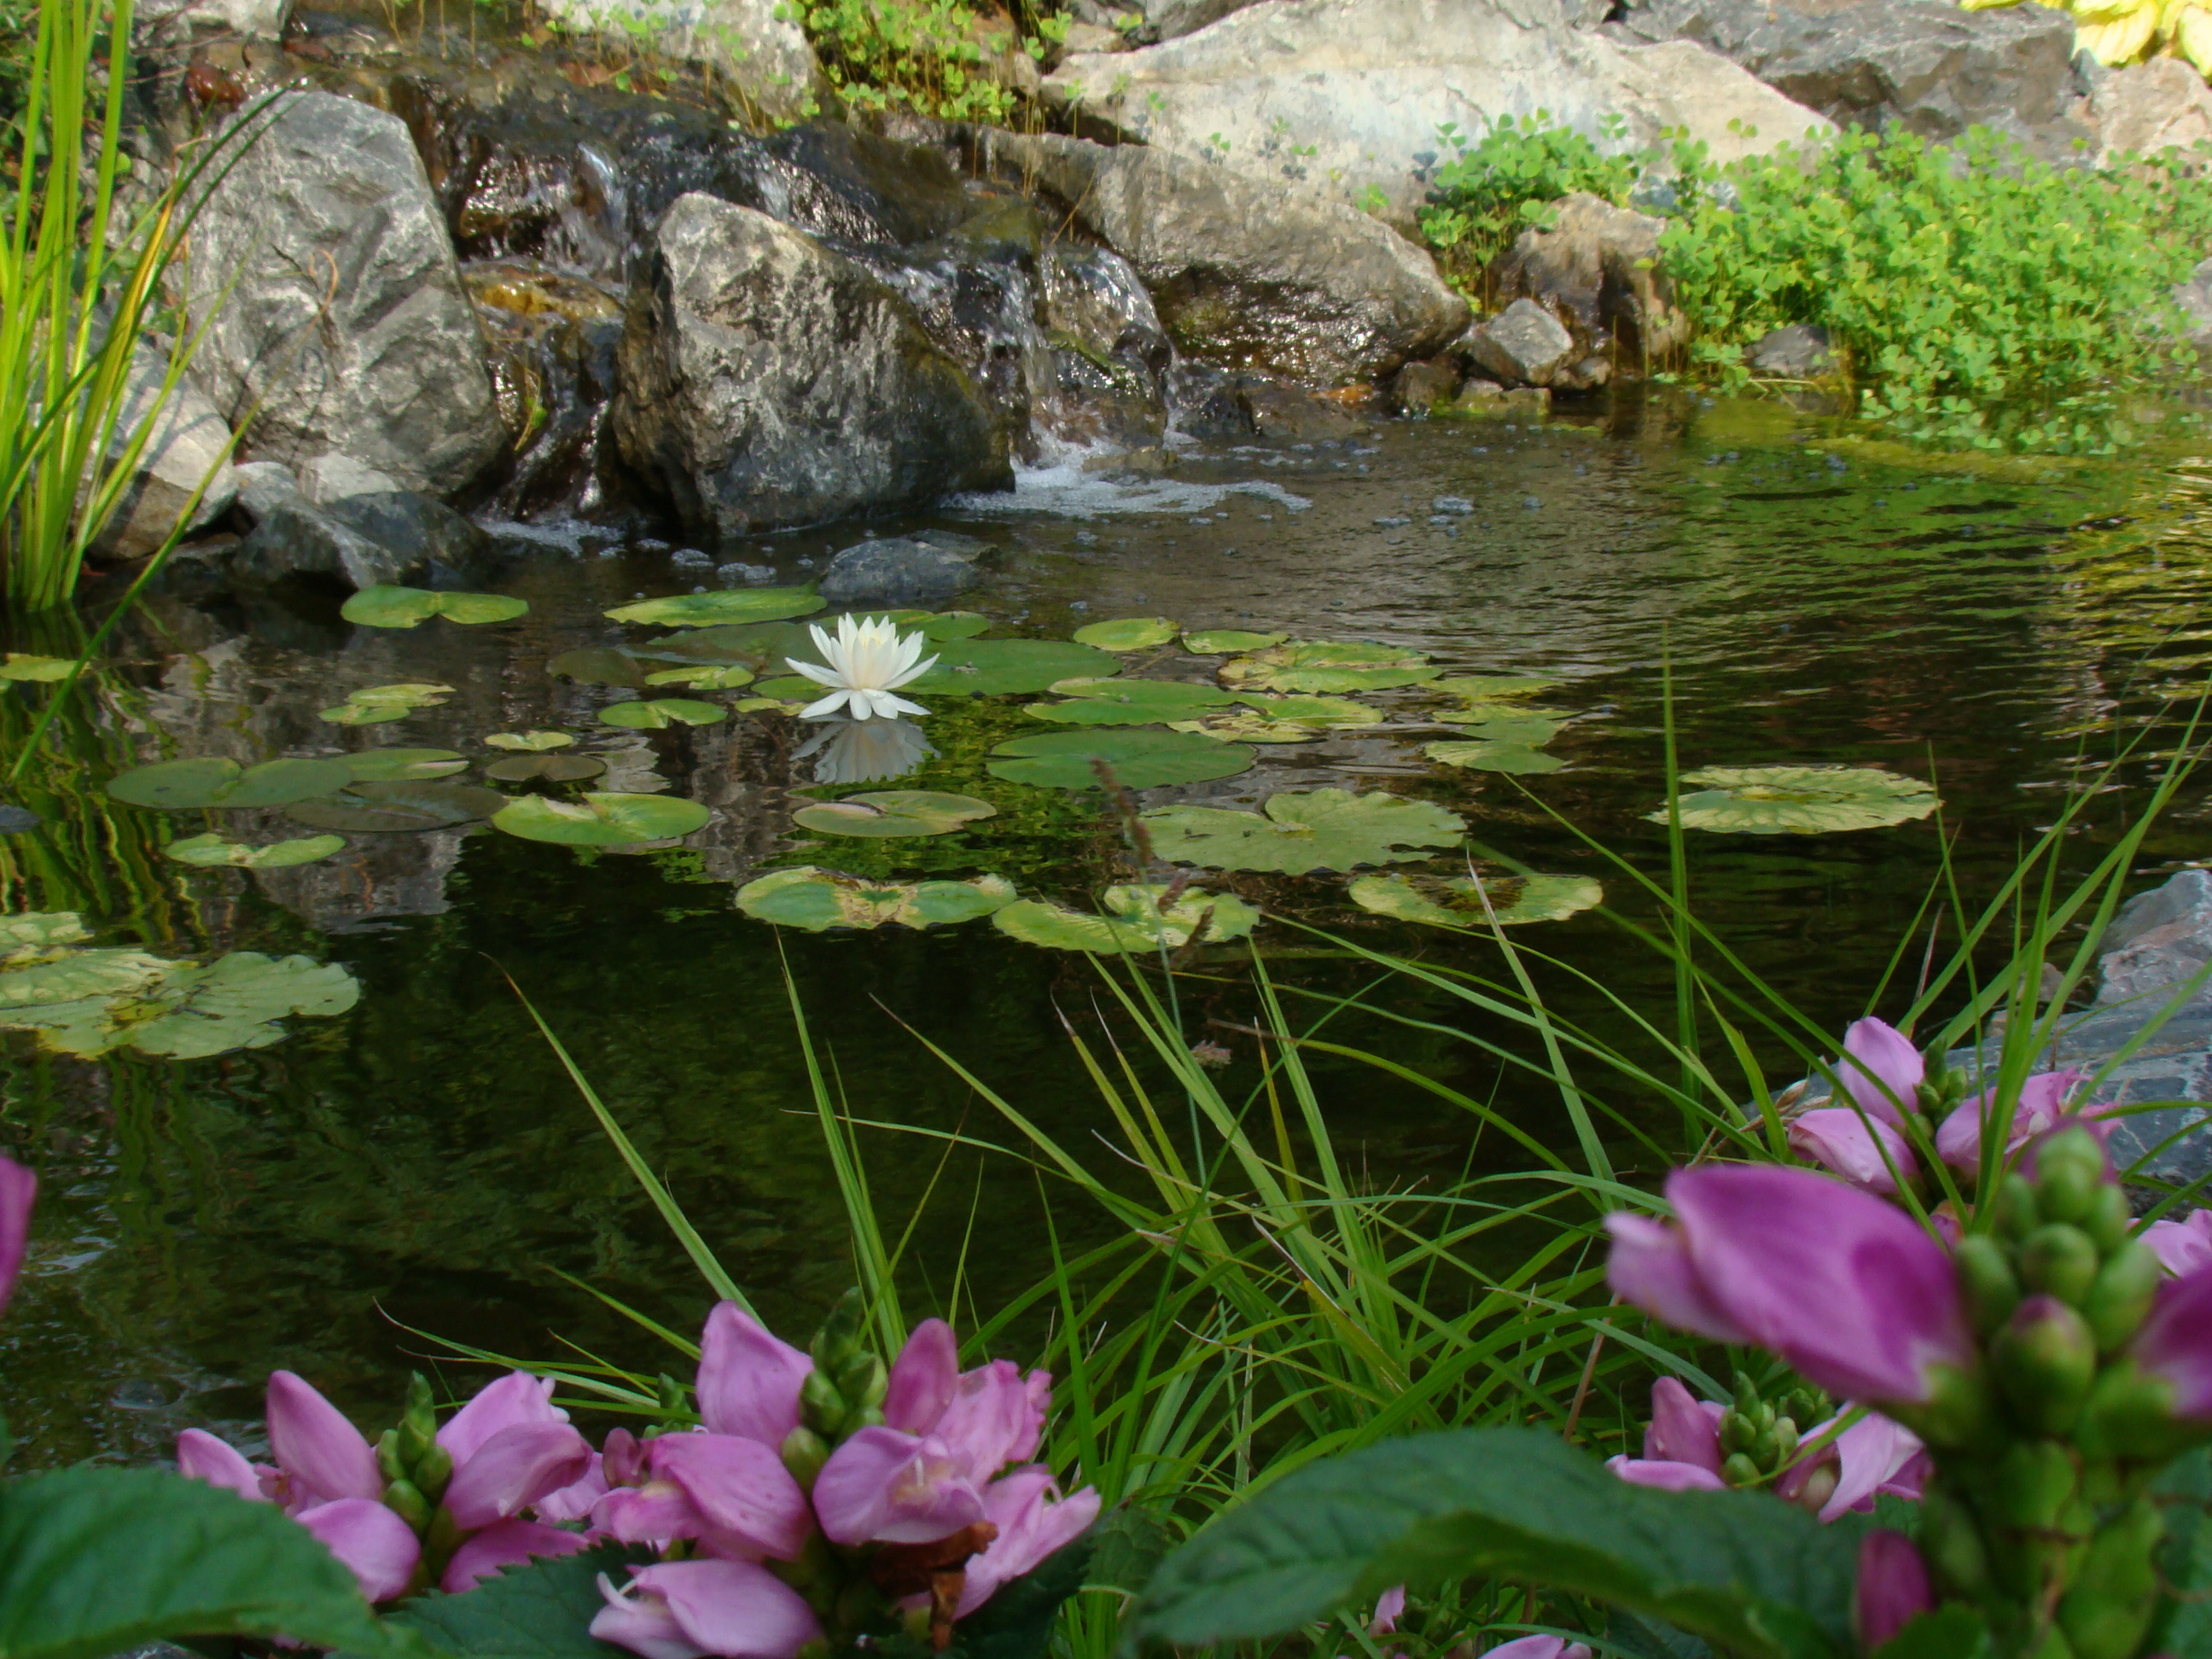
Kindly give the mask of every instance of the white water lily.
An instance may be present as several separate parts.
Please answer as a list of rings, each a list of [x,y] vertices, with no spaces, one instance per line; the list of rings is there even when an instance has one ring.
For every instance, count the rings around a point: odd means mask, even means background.
[[[927,714],[926,708],[893,695],[896,689],[920,677],[939,659],[934,656],[918,661],[926,640],[921,632],[902,636],[889,617],[862,618],[848,614],[840,617],[835,639],[817,624],[809,629],[827,665],[786,659],[787,665],[799,673],[831,689],[831,694],[801,710],[802,718],[823,718],[845,707],[854,720],[892,719],[902,713]]]

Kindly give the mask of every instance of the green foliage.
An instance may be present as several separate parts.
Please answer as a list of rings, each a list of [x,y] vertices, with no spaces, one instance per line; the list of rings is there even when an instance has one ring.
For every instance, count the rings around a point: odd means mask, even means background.
[[[830,83],[850,106],[871,110],[905,107],[932,117],[1005,124],[1020,111],[1021,100],[1010,85],[1013,56],[1042,57],[1048,40],[1065,36],[1065,18],[1039,18],[1036,35],[1019,40],[1004,23],[987,21],[962,0],[787,0],[787,9],[802,22]]]
[[[562,1557],[537,1559],[486,1578],[463,1595],[428,1595],[410,1601],[388,1617],[388,1623],[423,1637],[435,1650],[464,1659],[621,1659],[626,1650],[593,1638],[587,1632],[592,1618],[605,1605],[596,1583],[600,1573],[618,1583],[627,1581],[626,1564],[649,1562],[654,1555],[649,1548],[609,1543]]]
[[[1463,283],[1510,247],[1523,229],[1550,228],[1553,204],[1572,192],[1589,192],[1623,204],[1644,167],[1642,157],[1602,152],[1588,136],[1553,122],[1546,110],[1518,119],[1509,114],[1499,117],[1491,129],[1473,142],[1452,123],[1440,128],[1440,137],[1455,149],[1455,156],[1436,169],[1430,204],[1418,210],[1421,228],[1451,277]],[[1612,115],[1603,127],[1604,137],[1618,143],[1625,131],[1625,118]]]

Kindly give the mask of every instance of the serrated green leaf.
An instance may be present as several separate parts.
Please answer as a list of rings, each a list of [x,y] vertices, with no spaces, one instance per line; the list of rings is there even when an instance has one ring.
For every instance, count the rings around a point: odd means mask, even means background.
[[[1986,1621],[1979,1613],[1967,1605],[1954,1602],[1917,1617],[1874,1653],[1871,1659],[1990,1659],[1995,1651]]]
[[[689,628],[775,621],[811,615],[823,609],[826,604],[813,590],[798,587],[766,587],[715,591],[645,600],[607,610],[605,616],[625,623]]]
[[[947,1653],[959,1659],[1044,1659],[1061,1605],[1083,1587],[1092,1552],[1095,1527],[1041,1562],[1027,1574],[1000,1587],[983,1607],[954,1626],[954,1643]]]
[[[1425,849],[1456,844],[1466,827],[1459,817],[1433,803],[1406,799],[1381,792],[1360,795],[1337,789],[1281,793],[1269,798],[1261,813],[1196,805],[1174,805],[1152,809],[1141,815],[1158,857],[1206,867],[1304,873],[1323,868],[1347,870],[1364,865],[1402,861],[1431,856]]]
[[[1152,649],[1166,644],[1175,638],[1178,625],[1166,617],[1133,617],[1103,620],[1076,629],[1072,636],[1077,643],[1116,653]]]
[[[429,1595],[407,1603],[388,1616],[388,1623],[420,1634],[438,1651],[461,1659],[634,1659],[628,1650],[591,1637],[588,1626],[605,1603],[596,1582],[602,1573],[617,1585],[627,1582],[626,1566],[653,1559],[648,1547],[610,1543],[566,1556],[536,1559],[480,1580],[475,1588],[459,1595]]]

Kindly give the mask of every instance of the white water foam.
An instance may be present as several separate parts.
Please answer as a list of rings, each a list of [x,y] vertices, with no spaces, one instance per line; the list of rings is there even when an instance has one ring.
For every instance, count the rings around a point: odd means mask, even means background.
[[[1229,495],[1259,495],[1296,513],[1311,506],[1310,501],[1270,482],[1251,480],[1224,484],[1206,484],[1167,478],[1115,478],[1084,470],[1081,456],[1036,468],[1017,468],[1013,491],[951,496],[942,504],[945,511],[981,517],[1006,518],[1046,515],[1086,520],[1145,514],[1191,514],[1211,510]]]

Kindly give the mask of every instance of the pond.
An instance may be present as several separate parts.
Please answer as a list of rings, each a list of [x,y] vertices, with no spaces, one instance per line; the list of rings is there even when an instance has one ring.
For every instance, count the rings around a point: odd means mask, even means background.
[[[176,955],[252,951],[340,965],[360,986],[349,1012],[290,1020],[283,1041],[198,1060],[42,1055],[10,1032],[0,1063],[9,1148],[45,1171],[32,1264],[1,1333],[23,1465],[161,1456],[193,1424],[252,1444],[266,1370],[299,1369],[362,1421],[381,1421],[440,1337],[525,1357],[581,1348],[657,1365],[654,1344],[592,1293],[692,1329],[708,1297],[517,998],[533,1003],[772,1323],[804,1329],[852,1279],[839,1200],[792,1018],[796,994],[896,1240],[919,1207],[907,1269],[930,1297],[988,1310],[1107,1224],[1023,1159],[945,1138],[1014,1146],[1014,1132],[925,1044],[935,1044],[1062,1141],[1110,1167],[1112,1124],[1062,1023],[1098,1040],[1102,989],[1087,958],[1015,939],[988,921],[861,933],[772,927],[735,908],[733,890],[782,865],[812,864],[877,878],[1004,876],[1024,894],[1082,908],[1129,872],[1123,835],[1096,793],[1013,782],[985,769],[993,744],[1053,729],[1013,697],[921,696],[934,757],[892,785],[979,797],[997,812],[928,840],[796,835],[790,815],[829,750],[775,709],[639,732],[596,718],[622,691],[549,673],[550,658],[654,636],[604,615],[622,604],[718,585],[682,548],[618,544],[574,525],[550,528],[495,587],[530,605],[511,623],[359,628],[326,595],[278,595],[250,610],[176,586],[136,619],[18,797],[49,821],[0,843],[9,909],[79,910],[100,942]],[[1667,674],[1682,767],[1866,763],[1936,784],[1941,817],[1820,836],[1692,834],[1691,872],[1701,914],[1756,970],[1832,1024],[1861,1012],[1951,848],[1962,888],[1985,894],[2075,788],[2101,787],[2077,826],[2081,864],[2094,860],[2172,738],[2164,710],[2203,690],[2211,466],[2181,455],[2028,462],[1929,455],[1869,442],[1778,405],[1653,395],[1545,422],[1381,422],[1348,441],[1199,446],[1160,478],[1114,482],[1071,463],[928,516],[755,540],[736,554],[796,586],[860,535],[957,531],[997,549],[968,605],[1001,637],[1058,638],[1113,617],[1413,648],[1446,675],[1540,676],[1559,729],[1506,734],[1563,764],[1512,775],[1435,763],[1425,746],[1460,738],[1453,697],[1418,684],[1357,693],[1380,724],[1260,746],[1248,771],[1140,792],[1139,802],[1252,806],[1279,791],[1383,790],[1457,814],[1479,848],[1542,873],[1595,878],[1625,917],[1655,910],[1580,835],[1663,877]],[[103,794],[112,774],[175,756],[313,757],[396,744],[498,761],[487,734],[566,730],[611,769],[596,787],[693,799],[712,815],[696,835],[642,850],[564,848],[489,830],[350,830],[336,856],[289,869],[196,869],[160,855],[161,842],[215,830],[252,842],[316,833],[275,811],[149,811]],[[1252,940],[1299,1019],[1378,977],[1309,928],[1440,963],[1494,964],[1486,939],[1370,915],[1328,871],[1212,881],[1270,911]],[[1343,1058],[1314,1060],[1333,1128],[1376,1185],[1446,1181],[1522,1155],[1410,1081]],[[1619,1028],[1581,972],[1656,1017],[1673,994],[1665,963],[1595,910],[1516,930],[1565,1015]],[[1473,1048],[1357,1016],[1335,1030],[1565,1145],[1559,1103]],[[1206,945],[1178,993],[1188,1036],[1224,1048],[1232,1097],[1254,1082],[1256,1000],[1243,946]],[[395,721],[345,727],[319,717],[362,690],[398,684],[453,688]],[[2138,886],[2204,852],[2200,791],[2147,843]],[[1168,646],[1123,654],[1124,675],[1209,684],[1224,659]],[[1394,1014],[1462,1021],[1453,1006],[1401,981],[1385,993]],[[30,685],[0,696],[13,744],[45,691]],[[1463,875],[1465,855],[1441,848],[1399,869]],[[1631,1170],[1653,1164],[1625,1135],[1614,1152]],[[721,705],[748,689],[678,690]]]

